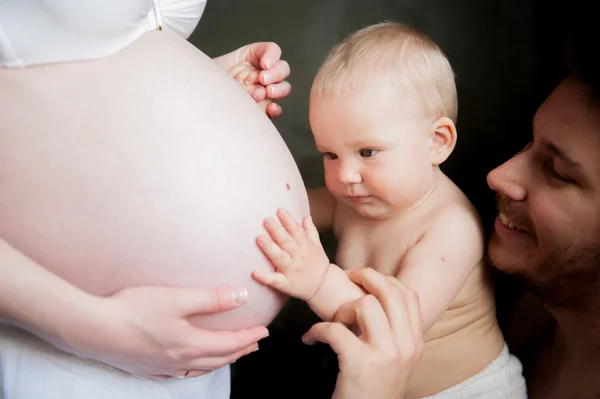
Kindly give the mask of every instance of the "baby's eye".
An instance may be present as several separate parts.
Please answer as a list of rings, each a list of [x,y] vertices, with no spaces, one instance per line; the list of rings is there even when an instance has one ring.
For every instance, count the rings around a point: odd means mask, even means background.
[[[361,149],[359,152],[360,156],[367,158],[372,157],[378,153],[379,151],[375,149]]]
[[[328,159],[333,160],[337,159],[338,158],[337,155],[331,152],[326,152],[322,154],[324,155],[323,156]]]

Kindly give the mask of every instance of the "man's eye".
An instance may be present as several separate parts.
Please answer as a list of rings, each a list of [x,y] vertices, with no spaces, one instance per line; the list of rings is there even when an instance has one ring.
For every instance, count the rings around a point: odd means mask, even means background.
[[[360,156],[367,158],[372,157],[378,153],[379,151],[375,149],[361,149],[359,152]]]
[[[548,159],[545,159],[542,164],[543,168],[549,177],[563,183],[575,183],[572,179],[562,175],[558,173],[554,167],[552,160]]]
[[[330,152],[326,152],[322,155],[327,159],[334,160],[338,158],[336,154]]]

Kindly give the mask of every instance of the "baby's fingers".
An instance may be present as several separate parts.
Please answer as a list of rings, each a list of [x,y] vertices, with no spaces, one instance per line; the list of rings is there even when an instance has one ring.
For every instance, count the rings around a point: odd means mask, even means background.
[[[284,251],[292,258],[297,252],[299,247],[296,241],[295,237],[291,236],[284,226],[276,221],[272,218],[267,218],[265,221],[264,226],[267,231],[274,242]]]
[[[284,209],[280,209],[277,211],[277,215],[282,225],[290,236],[300,245],[303,245],[306,240],[306,235],[302,227],[290,213]]]
[[[260,235],[257,239],[257,244],[262,251],[276,268],[284,270],[290,266],[292,262],[292,259],[288,253],[283,250],[275,243],[269,238],[265,235]]]
[[[267,286],[274,288],[285,293],[287,288],[288,282],[284,274],[277,272],[272,272],[267,270],[261,269],[252,271],[252,277],[260,283]]]
[[[320,240],[318,231],[312,220],[311,216],[307,216],[303,219],[302,226],[305,232],[308,237],[312,242],[320,244]]]

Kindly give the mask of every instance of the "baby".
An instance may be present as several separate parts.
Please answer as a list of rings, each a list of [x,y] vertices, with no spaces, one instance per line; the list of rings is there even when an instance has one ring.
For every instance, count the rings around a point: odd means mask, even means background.
[[[333,49],[316,75],[310,96],[310,123],[318,150],[323,154],[326,188],[309,191],[311,216],[300,223],[284,210],[277,211],[279,222],[271,218],[264,221],[268,234],[258,237],[258,245],[276,267],[276,271],[255,270],[255,279],[284,293],[306,301],[316,314],[325,320],[332,320],[340,306],[364,295],[361,289],[352,283],[343,270],[368,266],[382,273],[399,279],[419,294],[425,333],[424,355],[409,385],[408,397],[465,398],[526,398],[526,391],[519,361],[509,353],[496,320],[493,289],[484,261],[484,237],[476,211],[465,195],[439,168],[452,152],[456,143],[457,96],[453,71],[443,52],[425,35],[405,25],[387,22],[365,28],[349,36]],[[332,229],[338,240],[337,265],[331,264],[320,243],[317,231]]]

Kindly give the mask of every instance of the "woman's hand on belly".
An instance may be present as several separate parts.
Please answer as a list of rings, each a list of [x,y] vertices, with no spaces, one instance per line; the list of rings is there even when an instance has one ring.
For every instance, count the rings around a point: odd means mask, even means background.
[[[222,312],[242,306],[247,299],[247,290],[222,287],[207,289],[195,289],[152,287],[136,287],[122,290],[109,297],[95,297],[91,302],[93,310],[83,325],[70,326],[68,348],[72,352],[80,356],[94,359],[137,376],[150,378],[197,377],[227,365],[257,349],[259,340],[268,336],[268,330],[262,326],[235,331],[211,331],[198,328],[190,324],[188,316]]]
[[[210,331],[194,327],[188,320],[189,316],[223,312],[245,305],[248,295],[246,289],[219,287],[203,289],[148,287],[127,288],[105,297],[91,295],[52,273],[0,238],[0,319],[28,331],[64,351],[82,357],[97,360],[135,375],[145,377],[159,377],[182,376],[189,370],[188,377],[201,375],[226,365],[255,350],[258,346],[257,342],[268,335],[268,331],[263,325],[235,331]]]

